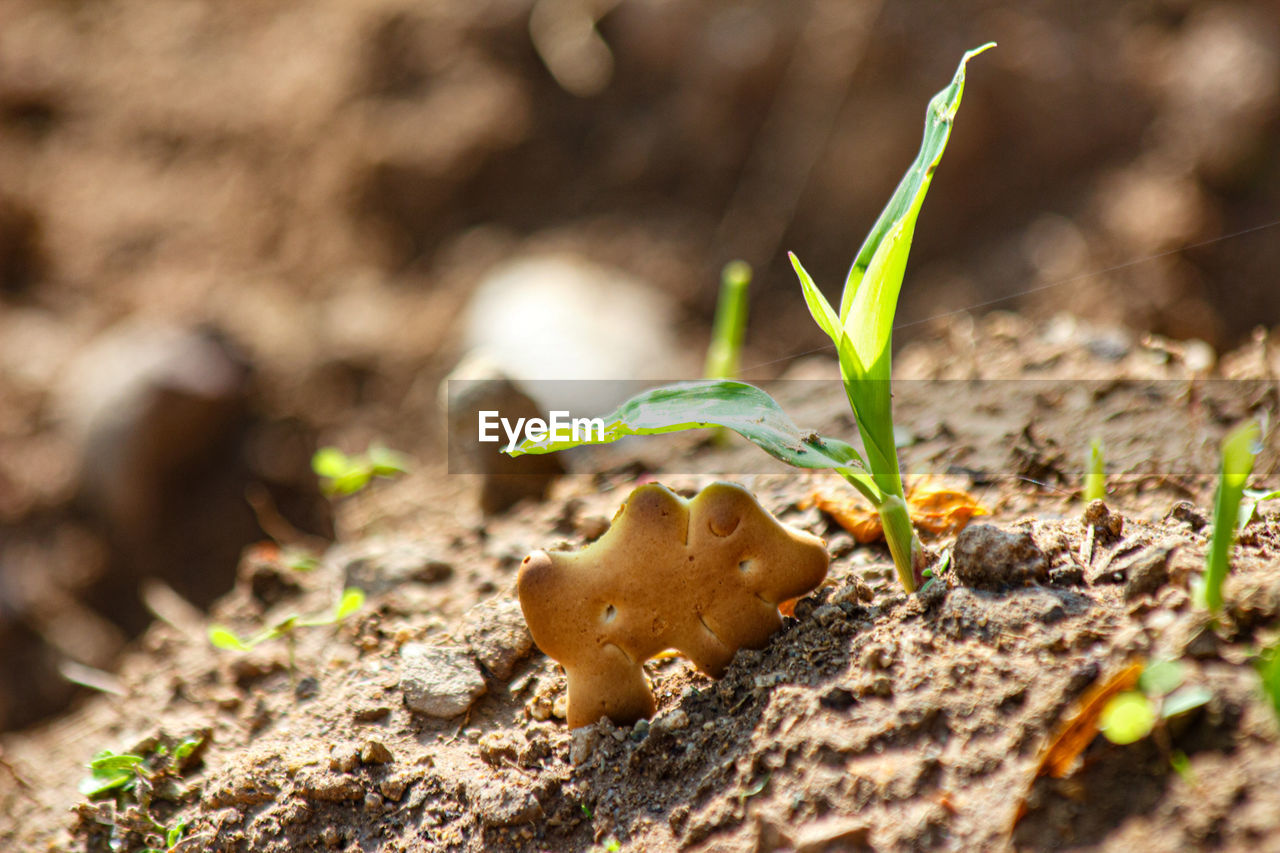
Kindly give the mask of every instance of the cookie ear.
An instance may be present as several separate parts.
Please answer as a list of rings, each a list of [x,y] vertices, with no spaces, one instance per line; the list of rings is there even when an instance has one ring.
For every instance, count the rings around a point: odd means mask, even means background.
[[[689,514],[686,502],[666,487],[655,482],[638,487],[631,493],[611,524],[610,529],[600,541],[628,538],[628,527],[644,531],[644,536],[634,537],[635,541],[652,542],[665,549],[672,543],[684,543],[688,540],[689,526]]]

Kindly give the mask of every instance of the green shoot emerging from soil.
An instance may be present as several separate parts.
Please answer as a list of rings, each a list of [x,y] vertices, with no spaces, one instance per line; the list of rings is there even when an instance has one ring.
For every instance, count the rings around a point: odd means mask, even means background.
[[[736,379],[740,366],[740,357],[748,315],[748,291],[752,276],[752,269],[745,261],[735,260],[725,265],[721,275],[721,285],[713,327],[712,337],[708,350],[704,373],[705,379]]]
[[[211,645],[226,650],[247,651],[266,641],[284,637],[288,643],[290,673],[295,671],[294,663],[296,643],[295,633],[298,628],[340,624],[364,605],[365,595],[362,590],[353,587],[345,589],[337,604],[328,612],[317,616],[306,617],[292,615],[262,629],[245,640],[225,626],[214,625],[209,628],[208,634]]]
[[[1087,471],[1084,478],[1083,491],[1083,498],[1086,505],[1095,500],[1105,499],[1106,491],[1105,464],[1101,439],[1095,438],[1090,441],[1089,455],[1087,462]]]
[[[375,443],[363,454],[348,456],[336,447],[323,447],[314,454],[311,462],[313,471],[321,478],[322,490],[330,497],[350,495],[360,491],[375,477],[392,478],[407,473],[408,461],[403,455]]]
[[[867,457],[843,441],[800,430],[769,395],[751,385],[726,379],[682,383],[641,393],[605,417],[604,438],[589,443],[608,443],[630,435],[646,435],[715,427],[733,430],[781,461],[797,467],[835,469],[878,510],[898,575],[908,592],[918,588],[927,559],[908,514],[895,443],[890,391],[892,327],[916,221],[936,168],[944,152],[963,93],[967,62],[994,44],[988,44],[965,53],[950,84],[928,103],[922,147],[859,250],[847,277],[837,313],[794,255],[790,256],[811,314],[835,345],[845,389]],[[588,443],[550,434],[540,441],[526,440],[510,453],[547,453]]]
[[[1206,688],[1195,686],[1182,687],[1184,673],[1182,665],[1175,661],[1163,660],[1147,664],[1139,679],[1138,689],[1125,691],[1112,698],[1103,709],[1099,722],[1099,729],[1108,740],[1119,745],[1134,743],[1150,734],[1159,720],[1171,718],[1188,712],[1205,704],[1213,697]]]
[[[176,743],[159,743],[137,751],[144,754],[125,753],[103,750],[97,753],[89,763],[90,776],[80,781],[79,791],[91,800],[113,795],[119,802],[132,801],[147,806],[153,798],[175,800],[179,795],[176,780],[197,762],[208,737],[207,732],[190,736]]]
[[[1220,612],[1223,602],[1222,587],[1230,568],[1230,558],[1236,534],[1241,502],[1245,492],[1245,485],[1252,471],[1255,456],[1259,452],[1262,430],[1261,425],[1254,420],[1230,433],[1223,441],[1220,471],[1215,498],[1213,529],[1203,580],[1197,591],[1197,599],[1215,615]]]
[[[1264,694],[1280,721],[1280,639],[1270,646],[1262,651],[1256,663]]]

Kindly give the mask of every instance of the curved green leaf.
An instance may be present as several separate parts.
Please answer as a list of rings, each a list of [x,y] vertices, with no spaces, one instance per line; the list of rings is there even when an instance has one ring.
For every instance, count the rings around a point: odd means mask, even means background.
[[[226,650],[246,650],[250,647],[237,635],[229,629],[219,625],[209,627],[208,636],[212,646]]]
[[[903,266],[917,215],[935,169],[945,149],[963,92],[967,62],[975,56],[995,46],[993,41],[964,53],[950,84],[932,98],[927,109],[924,135],[920,151],[862,245],[847,277],[841,303],[840,319],[846,322],[861,291],[866,272],[872,267],[875,257],[887,243],[891,244],[887,254],[901,253]],[[877,294],[860,300],[861,304],[872,304],[882,301]],[[900,278],[893,286],[895,304]],[[860,345],[858,351],[865,356],[865,352]],[[888,322],[892,326],[892,310]]]
[[[509,453],[513,455],[549,453],[582,445],[611,443],[628,436],[661,434],[704,428],[722,427],[734,431],[785,463],[802,468],[865,469],[865,464],[858,452],[845,442],[799,429],[767,393],[747,383],[727,380],[707,380],[679,383],[646,391],[628,400],[603,419],[605,426],[603,440],[574,440],[567,434],[547,437],[539,441],[526,440]]]
[[[1228,434],[1222,443],[1219,476],[1215,498],[1214,522],[1201,593],[1204,603],[1211,612],[1218,613],[1223,605],[1222,587],[1230,568],[1230,556],[1234,543],[1240,506],[1246,483],[1251,472],[1256,454],[1260,451],[1262,431],[1260,422],[1252,421]]]
[[[344,589],[342,597],[334,612],[334,622],[340,622],[357,611],[363,606],[365,599],[364,591],[355,587]]]

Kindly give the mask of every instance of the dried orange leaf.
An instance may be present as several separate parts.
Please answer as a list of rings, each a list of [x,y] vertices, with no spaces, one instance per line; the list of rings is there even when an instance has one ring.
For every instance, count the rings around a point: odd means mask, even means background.
[[[862,501],[852,492],[842,494],[830,495],[814,492],[812,503],[835,520],[839,525],[849,532],[858,543],[866,544],[883,539],[883,528],[878,513]]]
[[[987,515],[988,511],[972,495],[962,490],[946,488],[925,482],[912,489],[907,497],[908,508],[912,521],[918,528],[935,535],[955,533],[964,528],[973,517]]]
[[[925,479],[913,486],[907,494],[908,510],[913,524],[922,531],[936,535],[954,533],[964,528],[973,517],[988,514],[988,510],[980,504],[976,498],[963,490],[946,487],[931,479]],[[814,505],[830,516],[862,545],[883,539],[883,529],[879,514],[855,493],[843,491],[835,494],[814,493],[808,505]]]
[[[1072,771],[1079,756],[1098,734],[1101,715],[1110,700],[1117,695],[1134,688],[1143,669],[1142,662],[1134,662],[1108,678],[1095,683],[1080,700],[1073,712],[1050,740],[1040,757],[1036,777],[1047,774],[1055,778],[1063,778]]]

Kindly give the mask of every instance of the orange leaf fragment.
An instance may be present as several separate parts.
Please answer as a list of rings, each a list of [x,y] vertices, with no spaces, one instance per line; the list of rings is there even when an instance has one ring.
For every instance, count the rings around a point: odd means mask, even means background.
[[[1096,682],[1084,695],[1078,703],[1074,711],[1048,742],[1039,759],[1036,777],[1047,774],[1055,778],[1063,778],[1071,772],[1079,756],[1099,733],[1098,723],[1104,709],[1111,698],[1136,686],[1143,667],[1142,662],[1133,662],[1107,679]]]
[[[940,535],[957,532],[965,527],[973,517],[989,514],[973,495],[965,491],[947,487],[927,477],[910,488],[907,494],[908,510],[913,523],[919,530],[935,535]],[[835,494],[813,493],[811,503],[830,516],[860,544],[866,544],[883,539],[883,529],[879,515],[855,493],[846,490]]]

